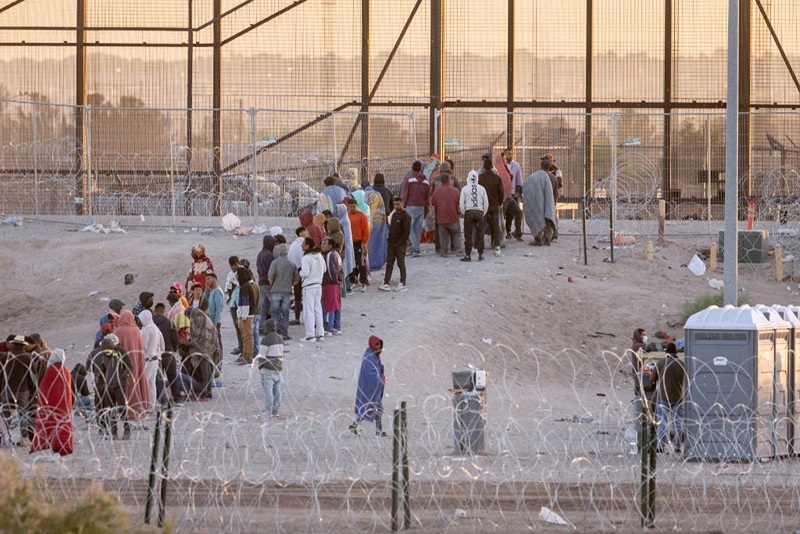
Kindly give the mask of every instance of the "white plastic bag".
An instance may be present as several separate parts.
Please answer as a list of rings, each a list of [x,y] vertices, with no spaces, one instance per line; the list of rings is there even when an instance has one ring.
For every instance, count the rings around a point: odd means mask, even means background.
[[[703,261],[696,255],[694,255],[688,264],[688,267],[691,272],[697,276],[702,276],[706,271],[706,267]]]
[[[227,231],[232,231],[241,226],[241,221],[235,214],[229,213],[222,217],[222,222],[223,228]]]

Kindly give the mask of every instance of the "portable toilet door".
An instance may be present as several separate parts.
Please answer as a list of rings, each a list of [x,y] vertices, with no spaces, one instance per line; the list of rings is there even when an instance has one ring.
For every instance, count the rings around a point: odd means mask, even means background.
[[[789,365],[790,357],[789,353],[792,328],[791,323],[785,320],[778,311],[771,307],[759,305],[755,307],[763,314],[775,328],[773,361],[774,361],[772,414],[771,422],[772,426],[773,448],[774,456],[778,458],[789,456],[790,427],[789,406]]]
[[[774,306],[781,314],[783,318],[793,326],[792,336],[790,337],[788,387],[789,395],[788,399],[789,407],[790,428],[789,451],[790,456],[800,456],[800,307],[794,306]]]
[[[775,328],[764,314],[749,306],[735,307],[729,305],[722,308],[712,306],[691,316],[685,324],[685,359],[687,383],[685,397],[686,458],[692,460],[752,460],[771,457],[773,453],[773,435],[772,414]]]

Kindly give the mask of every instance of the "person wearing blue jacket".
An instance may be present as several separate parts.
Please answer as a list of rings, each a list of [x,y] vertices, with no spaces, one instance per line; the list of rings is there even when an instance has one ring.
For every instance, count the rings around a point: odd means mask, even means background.
[[[383,410],[382,399],[384,394],[385,382],[384,366],[379,357],[383,348],[383,341],[375,335],[369,337],[368,347],[363,356],[358,381],[358,386],[355,403],[356,420],[349,426],[349,430],[355,435],[359,435],[359,425],[361,421],[376,422],[376,437],[388,437],[387,433],[383,431],[381,419]]]

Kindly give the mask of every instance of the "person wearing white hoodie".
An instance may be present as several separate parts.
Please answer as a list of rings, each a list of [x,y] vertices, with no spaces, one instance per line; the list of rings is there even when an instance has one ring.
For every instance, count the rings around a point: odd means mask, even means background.
[[[473,170],[468,174],[467,185],[461,189],[460,198],[460,210],[464,215],[465,256],[460,260],[466,262],[471,261],[471,252],[474,244],[478,251],[478,260],[482,262],[484,251],[484,235],[483,231],[484,219],[489,207],[489,200],[485,188],[478,184],[478,173]]]
[[[151,311],[145,309],[139,314],[139,318],[143,326],[141,331],[142,339],[145,355],[145,367],[150,403],[154,407],[157,402],[156,377],[161,365],[161,356],[165,349],[165,344],[163,336],[159,328],[155,325]]]
[[[314,239],[310,237],[305,237],[302,245],[304,253],[302,258],[300,276],[302,281],[303,305],[303,313],[306,335],[303,341],[313,341],[322,342],[324,338],[323,316],[321,298],[322,300],[322,282],[323,276],[327,270],[325,261],[320,253],[320,249],[315,246]]]

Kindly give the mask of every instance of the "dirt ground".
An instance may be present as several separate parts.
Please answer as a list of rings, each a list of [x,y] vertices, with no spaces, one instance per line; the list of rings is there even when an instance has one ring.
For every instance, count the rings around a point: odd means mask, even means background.
[[[184,405],[176,418],[171,477],[193,481],[204,479],[291,482],[361,480],[387,480],[391,472],[391,443],[354,438],[348,431],[360,360],[370,334],[385,340],[382,358],[387,368],[384,428],[390,428],[391,411],[401,399],[409,403],[409,435],[413,478],[418,480],[527,481],[539,483],[594,480],[630,483],[636,478],[636,463],[620,452],[630,396],[623,354],[636,327],[683,337],[679,318],[682,302],[711,290],[709,278],[723,278],[721,272],[695,276],[685,266],[694,254],[713,240],[703,229],[668,228],[665,247],[656,247],[654,261],[646,261],[643,238],[637,246],[615,251],[615,263],[606,262],[610,250],[591,240],[585,266],[578,222],[562,221],[560,242],[545,249],[510,240],[499,258],[487,252],[486,261],[467,263],[435,256],[432,244],[423,245],[423,257],[408,259],[408,292],[378,292],[384,271],[372,273],[372,287],[344,298],[342,336],[311,344],[301,342],[303,326],[291,326],[284,373],[283,420],[278,424],[260,422],[254,417],[264,399],[256,371],[231,364],[233,356],[224,355],[223,382],[211,403]],[[261,236],[236,237],[222,230],[218,220],[186,220],[173,229],[123,219],[127,233],[98,234],[77,231],[86,223],[26,220],[23,227],[0,226],[0,335],[41,333],[50,347],[68,347],[68,366],[84,361],[109,298],[121,298],[130,310],[143,290],[156,293],[156,302],[164,301],[171,282],[186,280],[192,245],[202,243],[223,280],[230,254],[254,260],[261,248]],[[48,476],[145,479],[149,461],[152,418],[130,443],[103,444],[86,423],[76,421],[76,454],[56,460],[14,449],[7,452],[29,468],[40,465]],[[450,371],[469,364],[489,370],[487,455],[463,464],[452,452]],[[197,503],[177,495],[174,518],[179,525],[198,530],[258,526],[270,511],[250,508],[246,518],[228,525],[214,523],[216,500]],[[740,266],[740,286],[755,304],[793,304],[793,285],[775,282],[774,266]],[[530,530],[539,508],[528,502],[522,519],[499,512],[490,521],[469,523],[478,531]],[[378,529],[374,519],[328,528],[308,524],[302,510],[285,511],[297,515],[299,530]],[[633,525],[631,507],[618,522],[611,513],[594,529],[590,512],[580,530],[607,530]],[[713,481],[713,466],[692,472],[676,468],[670,476],[678,481]],[[427,508],[432,528],[444,528],[435,511],[446,501],[433,490]],[[237,343],[229,315],[223,317],[222,336],[226,353]],[[294,237],[295,220],[266,221],[283,227],[289,242]],[[591,426],[562,421],[574,415],[592,417]],[[198,505],[209,520],[187,519]],[[135,283],[125,286],[124,274],[134,273]]]

